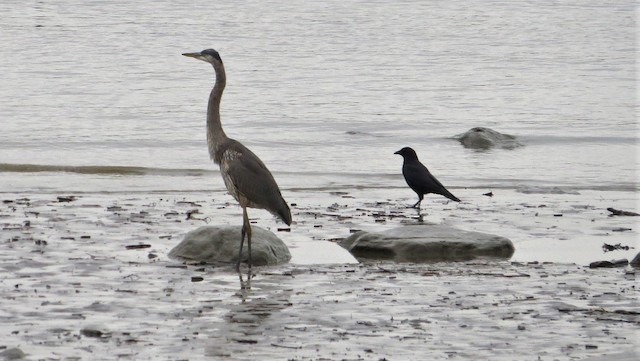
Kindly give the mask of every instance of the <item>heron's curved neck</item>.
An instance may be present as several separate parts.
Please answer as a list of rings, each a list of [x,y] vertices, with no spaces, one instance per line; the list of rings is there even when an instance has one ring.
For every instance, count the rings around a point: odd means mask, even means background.
[[[223,64],[215,64],[214,68],[216,76],[215,84],[210,94],[209,98],[207,114],[207,139],[209,147],[210,156],[217,162],[219,161],[216,156],[219,147],[223,141],[227,139],[226,135],[223,130],[220,118],[220,102],[226,83],[226,76]]]

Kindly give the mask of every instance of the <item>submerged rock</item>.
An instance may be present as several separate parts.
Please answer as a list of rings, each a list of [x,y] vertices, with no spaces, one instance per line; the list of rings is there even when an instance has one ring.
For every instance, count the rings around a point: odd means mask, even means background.
[[[422,224],[405,226],[391,229],[381,232],[373,232],[359,231],[342,241],[340,245],[348,250],[356,257],[362,259],[375,259],[392,260],[398,262],[424,262],[469,260],[480,257],[510,258],[514,252],[514,246],[509,239],[497,235],[461,230],[450,226],[435,224]]]
[[[169,256],[173,258],[217,264],[218,263],[237,263],[242,226],[203,226],[187,233],[184,239],[170,251]],[[257,266],[268,265],[274,265],[288,262],[291,257],[289,250],[282,240],[269,230],[256,226],[252,226],[252,264]],[[248,248],[246,238],[241,257],[242,262],[248,262]]]
[[[571,189],[565,189],[555,186],[523,186],[521,187],[517,187],[516,190],[517,192],[527,194],[568,194],[579,195],[579,192]]]
[[[455,139],[459,140],[462,145],[467,148],[480,149],[489,149],[495,147],[507,149],[512,149],[524,145],[517,141],[515,136],[500,133],[489,128],[481,127],[475,127],[464,133],[454,136]]]

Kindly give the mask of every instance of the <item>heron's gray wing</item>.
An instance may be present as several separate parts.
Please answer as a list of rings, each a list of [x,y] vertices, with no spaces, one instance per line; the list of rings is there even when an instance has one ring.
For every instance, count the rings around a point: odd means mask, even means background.
[[[290,220],[289,210],[282,196],[278,186],[271,173],[261,160],[252,152],[247,148],[238,143],[238,145],[229,151],[235,152],[236,156],[226,161],[226,171],[237,192],[245,199],[249,202],[249,207],[259,208],[263,208],[280,217],[287,223],[287,216]]]

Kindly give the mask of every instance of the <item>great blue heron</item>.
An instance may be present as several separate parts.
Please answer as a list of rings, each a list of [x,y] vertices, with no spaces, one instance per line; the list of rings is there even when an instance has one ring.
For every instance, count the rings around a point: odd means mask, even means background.
[[[220,100],[226,84],[226,75],[223,63],[218,52],[213,49],[207,49],[200,52],[182,54],[211,64],[215,71],[215,84],[209,95],[207,114],[207,140],[210,157],[219,165],[224,184],[229,192],[239,203],[243,211],[243,222],[240,246],[236,267],[239,271],[244,240],[246,234],[248,243],[248,265],[251,269],[251,228],[246,207],[265,209],[282,220],[287,225],[291,225],[292,219],[289,207],[282,196],[279,188],[271,173],[261,160],[249,149],[236,140],[228,138],[223,130],[220,118]]]
[[[405,147],[394,153],[402,156],[404,160],[403,163],[402,172],[406,181],[410,188],[416,192],[419,198],[418,202],[411,207],[415,208],[419,208],[420,204],[424,197],[424,194],[432,193],[441,195],[456,202],[460,202],[460,200],[448,191],[429,171],[418,159],[416,152],[411,147]]]

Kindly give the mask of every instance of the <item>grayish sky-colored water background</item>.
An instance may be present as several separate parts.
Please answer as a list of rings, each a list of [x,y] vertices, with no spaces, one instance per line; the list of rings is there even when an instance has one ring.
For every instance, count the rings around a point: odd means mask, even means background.
[[[206,100],[215,75],[209,65],[179,56],[183,52],[217,48],[226,64],[228,83],[221,108],[226,133],[250,146],[272,170],[283,188],[343,186],[401,186],[400,158],[392,153],[403,146],[413,146],[435,175],[452,187],[489,187],[556,186],[637,191],[636,179],[638,134],[635,107],[635,61],[637,54],[634,2],[527,1],[330,1],[320,2],[248,1],[241,6],[208,1],[106,2],[67,1],[26,3],[10,1],[2,3],[0,72],[3,84],[0,88],[0,163],[78,166],[133,166],[157,169],[144,177],[96,174],[3,172],[0,182],[3,191],[146,189],[158,190],[203,189],[223,186],[215,174],[166,170],[192,169],[217,171],[208,158],[204,136]],[[447,138],[478,125],[519,136],[526,146],[513,150],[472,151]],[[186,182],[175,180],[189,174]]]

